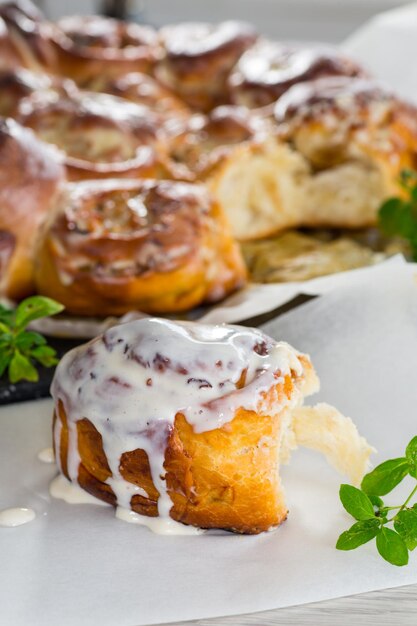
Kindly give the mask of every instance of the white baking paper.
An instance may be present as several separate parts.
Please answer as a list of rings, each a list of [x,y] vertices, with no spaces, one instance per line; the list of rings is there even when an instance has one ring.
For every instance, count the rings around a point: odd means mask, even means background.
[[[272,311],[289,302],[298,295],[302,294],[314,296],[327,292],[339,286],[349,284],[372,271],[374,266],[342,272],[305,281],[271,284],[259,284],[253,283],[210,308],[201,307],[179,317],[183,319],[197,320],[212,323],[237,323]],[[103,319],[62,316],[40,319],[31,324],[31,328],[45,334],[59,337],[88,339],[102,333],[111,326],[146,316],[144,313],[132,311],[120,318],[110,317]],[[381,271],[393,264],[406,264],[404,257],[399,254],[380,263]],[[410,269],[414,266],[409,264]]]
[[[348,553],[334,550],[337,536],[353,522],[338,501],[338,487],[342,480],[316,452],[295,451],[291,464],[282,471],[290,509],[288,520],[275,532],[254,536],[211,534],[199,536],[157,536],[145,528],[117,521],[111,508],[88,505],[71,506],[61,501],[51,501],[47,487],[56,470],[36,460],[38,451],[50,443],[51,401],[41,401],[0,409],[0,508],[29,505],[38,513],[35,521],[14,529],[0,528],[0,623],[10,626],[134,626],[259,611],[417,582],[417,557],[413,553],[409,567],[397,569],[383,561],[370,544]],[[283,316],[266,326],[270,333],[310,353],[322,380],[322,391],[312,402],[321,399],[334,404],[353,418],[362,434],[379,450],[374,462],[401,454],[407,441],[417,433],[417,285],[407,266],[392,264],[382,272],[380,266],[362,274],[361,279],[333,290]]]
[[[355,32],[342,44],[342,49],[348,54],[359,61],[377,78],[385,82],[389,88],[394,90],[403,97],[417,104],[417,67],[415,60],[417,53],[417,2],[378,14]]]

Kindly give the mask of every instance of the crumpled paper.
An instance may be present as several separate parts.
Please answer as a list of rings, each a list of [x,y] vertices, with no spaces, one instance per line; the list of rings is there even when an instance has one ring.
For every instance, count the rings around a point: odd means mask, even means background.
[[[316,601],[417,582],[417,556],[413,553],[408,567],[396,568],[383,561],[370,543],[353,552],[338,552],[334,546],[339,534],[354,522],[344,511],[338,499],[339,484],[343,481],[316,452],[296,450],[289,466],[282,468],[282,479],[288,495],[289,519],[275,532],[254,536],[209,533],[201,536],[154,536],[148,529],[117,521],[111,508],[51,501],[47,487],[56,470],[37,461],[37,452],[50,443],[51,401],[43,401],[0,408],[0,509],[13,506],[30,506],[37,512],[36,520],[21,528],[0,529],[0,589],[1,623],[17,626],[137,626],[245,613]],[[322,381],[322,391],[308,402],[327,401],[354,419],[360,431],[378,450],[374,463],[402,454],[407,441],[417,433],[416,407],[417,403],[417,283],[408,265],[393,262],[351,275],[351,280],[267,324],[265,329],[276,338],[286,340],[310,354]]]
[[[415,60],[417,53],[417,2],[405,6],[377,14],[349,37],[341,46],[346,53],[359,61],[378,79],[386,83],[389,88],[395,91],[404,98],[417,104],[417,67]]]
[[[238,323],[271,312],[294,299],[298,295],[303,294],[313,296],[325,293],[334,288],[351,282],[373,270],[372,266],[321,277],[306,281],[282,283],[278,284],[257,284],[253,283],[210,308],[200,308],[180,317],[184,319],[198,320],[209,323]],[[92,318],[79,318],[63,316],[40,319],[31,324],[31,328],[45,334],[61,337],[89,339],[102,333],[113,325],[126,322],[146,316],[146,314],[132,311],[120,318],[114,317],[109,317],[103,320]],[[392,264],[406,264],[405,258],[401,255],[397,255],[377,265],[383,271]],[[412,268],[412,264],[407,265]]]

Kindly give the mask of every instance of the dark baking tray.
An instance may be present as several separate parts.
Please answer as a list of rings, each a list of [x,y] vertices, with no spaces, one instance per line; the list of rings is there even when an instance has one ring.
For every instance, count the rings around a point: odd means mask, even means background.
[[[39,381],[35,383],[27,381],[22,381],[14,385],[10,384],[4,376],[0,381],[0,405],[6,405],[12,403],[33,400],[48,397],[50,387],[54,372],[54,368],[49,368],[39,367]],[[256,327],[300,305],[312,298],[311,296],[300,295],[289,302],[267,313],[250,318],[239,323],[242,325]],[[85,342],[85,340],[67,339],[62,339],[51,337],[47,337],[48,343],[56,349],[60,359],[69,350]]]

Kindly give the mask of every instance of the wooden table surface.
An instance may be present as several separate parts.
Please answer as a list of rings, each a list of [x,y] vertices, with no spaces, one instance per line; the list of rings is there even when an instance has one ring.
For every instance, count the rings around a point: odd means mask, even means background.
[[[372,592],[344,598],[311,604],[280,609],[252,614],[186,622],[187,626],[273,626],[277,625],[304,626],[417,626],[417,584],[394,589]],[[181,626],[179,622],[169,626]]]

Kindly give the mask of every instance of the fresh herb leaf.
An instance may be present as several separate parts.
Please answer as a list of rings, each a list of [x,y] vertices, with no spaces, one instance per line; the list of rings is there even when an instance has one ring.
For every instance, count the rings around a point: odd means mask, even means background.
[[[398,513],[394,522],[394,527],[403,540],[410,551],[414,550],[417,546],[417,511],[413,509],[404,509]]]
[[[41,296],[32,296],[22,301],[18,306],[15,313],[15,326],[17,330],[25,328],[30,322],[43,317],[54,315],[60,312],[64,309],[63,305],[49,298]]]
[[[376,537],[376,546],[379,553],[385,560],[394,565],[399,566],[407,565],[409,558],[409,551],[413,551],[417,546],[417,502],[412,503],[412,499],[417,497],[417,435],[408,444],[406,450],[406,456],[388,460],[382,463],[364,477],[360,489],[346,484],[341,485],[339,495],[345,510],[358,521],[349,529],[340,535],[336,545],[337,550],[352,550]],[[410,476],[416,480],[413,488],[403,503],[397,506],[386,505],[380,496],[392,491],[406,476]]]
[[[387,561],[392,564],[398,566],[402,566],[407,564],[409,559],[407,547],[401,536],[395,531],[386,527],[382,527],[376,537],[376,543],[379,554]]]
[[[361,485],[362,491],[369,495],[375,495],[380,496],[388,494],[391,491],[398,485],[409,472],[409,465],[408,460],[404,457],[399,458],[386,461],[379,465],[371,472],[366,475],[362,481]]]
[[[395,197],[387,199],[381,206],[378,214],[379,226],[382,232],[389,236],[400,236],[409,242],[411,250],[414,260],[417,260],[417,173],[412,170],[403,170],[400,175],[399,183],[404,193],[404,197]]]
[[[379,521],[375,518],[371,519],[363,520],[357,522],[349,529],[340,535],[336,544],[336,548],[339,550],[353,550],[375,538],[380,528]]]
[[[16,383],[23,379],[33,382],[37,382],[39,378],[38,372],[29,359],[21,354],[18,350],[15,350],[10,362],[8,370],[9,374],[9,378],[11,383]]]
[[[353,486],[346,484],[342,484],[339,491],[340,499],[346,511],[357,520],[367,520],[375,517],[374,507],[368,496],[361,490]]]
[[[417,436],[411,440],[407,446],[406,451],[406,457],[408,461],[409,465],[409,473],[412,477],[417,478]]]
[[[30,381],[36,382],[39,378],[35,363],[40,363],[47,368],[57,364],[56,352],[52,347],[48,346],[45,338],[37,332],[25,330],[27,325],[33,320],[58,313],[63,310],[63,306],[53,300],[40,296],[33,296],[21,302],[15,310],[9,309],[0,304],[0,377],[7,371],[10,382],[14,384],[24,379]]]

